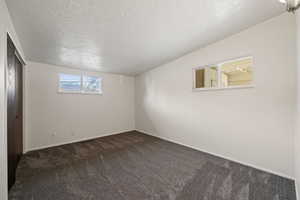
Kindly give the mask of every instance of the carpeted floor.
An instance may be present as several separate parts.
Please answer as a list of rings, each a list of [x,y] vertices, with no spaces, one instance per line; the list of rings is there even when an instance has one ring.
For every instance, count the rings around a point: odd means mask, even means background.
[[[131,132],[85,142],[61,146],[27,153],[21,160],[17,174],[17,181],[9,193],[9,200],[296,200],[295,190],[293,181],[216,157],[156,138],[136,132]]]

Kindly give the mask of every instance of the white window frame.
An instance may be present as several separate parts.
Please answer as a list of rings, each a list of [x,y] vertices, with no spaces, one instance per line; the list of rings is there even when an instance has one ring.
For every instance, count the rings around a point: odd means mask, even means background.
[[[222,65],[229,62],[233,62],[242,60],[247,59],[252,59],[252,64],[253,62],[252,70],[254,67],[254,60],[253,56],[243,56],[245,57],[241,57],[233,59],[229,59],[224,61],[218,62],[218,64],[205,65],[200,67],[193,68],[193,85],[192,87],[193,91],[203,91],[222,90],[241,89],[253,88],[255,87],[254,83],[255,79],[254,77],[254,73],[253,72],[252,83],[248,85],[235,86],[223,87],[222,86],[221,82],[222,78],[221,75],[222,75],[221,71],[223,71],[220,69]],[[211,88],[196,88],[196,71],[207,67],[211,67],[212,66],[217,66],[217,71],[218,75],[217,80],[217,87]]]
[[[60,72],[62,73],[58,73],[58,78],[57,83],[58,93],[63,94],[78,94],[95,95],[102,95],[103,93],[103,78],[99,76],[95,75],[80,74],[72,73],[66,73]],[[61,74],[65,74],[69,75],[80,76],[80,80],[81,84],[80,87],[80,91],[71,91],[63,90],[60,86],[60,76]],[[100,83],[100,91],[94,92],[90,91],[88,92],[84,91],[83,86],[83,77],[86,76],[95,77],[99,79]]]

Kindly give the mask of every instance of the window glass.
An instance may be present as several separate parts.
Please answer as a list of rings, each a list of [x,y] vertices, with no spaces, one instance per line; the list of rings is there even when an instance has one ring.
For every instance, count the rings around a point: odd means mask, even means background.
[[[101,90],[101,78],[93,76],[83,76],[83,91],[89,93],[89,92],[92,93],[99,93],[103,92]]]
[[[60,74],[59,77],[59,87],[60,91],[67,92],[80,92],[81,90],[81,77],[80,75],[64,74]]]

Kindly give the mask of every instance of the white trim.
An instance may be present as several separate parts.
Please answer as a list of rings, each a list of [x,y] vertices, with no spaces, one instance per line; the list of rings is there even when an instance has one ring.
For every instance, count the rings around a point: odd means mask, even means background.
[[[22,131],[23,131],[22,135],[23,139],[23,153],[24,153],[26,148],[27,142],[27,136],[26,132],[27,128],[26,124],[27,120],[26,116],[27,112],[26,108],[28,107],[26,105],[27,101],[27,83],[26,78],[27,80],[27,74],[26,76],[27,71],[25,66],[27,65],[25,64],[23,64],[22,67],[22,77],[23,87],[22,96],[23,100],[22,104],[23,108],[22,113],[23,120],[22,124],[23,126]]]
[[[12,35],[8,29],[6,32],[6,34],[8,34],[13,43],[15,47],[15,52],[14,52],[15,54],[23,65],[26,66],[26,59],[24,59],[25,57],[26,56],[22,55],[20,50],[18,46],[17,47],[17,42],[16,42],[14,37]],[[7,35],[6,37],[6,44],[7,42]]]
[[[222,88],[222,77],[221,64],[218,64],[217,67],[217,86],[218,88]],[[196,87],[195,89],[197,89]]]
[[[17,49],[17,47],[14,53],[15,55],[24,67],[25,65],[26,67],[26,63]]]
[[[3,73],[4,71],[3,78],[3,95],[1,98],[0,103],[2,104],[3,108],[3,113],[1,113],[3,120],[0,125],[1,131],[0,129],[1,139],[0,139],[1,145],[1,149],[0,153],[3,154],[0,156],[4,158],[1,160],[0,165],[1,165],[0,169],[2,170],[0,174],[4,176],[0,178],[0,199],[6,200],[8,197],[8,190],[7,159],[7,82],[6,84],[7,76],[7,36],[8,31],[5,31],[3,35],[0,32],[0,41],[3,37],[3,42],[0,48],[3,48],[3,63],[0,63],[0,65],[3,64]],[[3,140],[2,142],[1,140],[2,138]]]
[[[25,153],[38,150],[45,149],[49,148],[54,147],[70,144],[82,142],[91,140],[98,139],[104,137],[115,135],[116,135],[133,131],[135,130],[127,130],[120,132],[116,132],[108,134],[104,134],[100,136],[95,136],[84,138],[82,138],[74,140],[67,142],[58,143],[49,145],[45,145],[43,146],[30,148],[26,149],[27,150],[23,153]]]
[[[255,85],[250,84],[252,85],[236,86],[225,87],[221,88],[223,87],[217,88],[193,88],[194,93],[195,92],[204,91],[211,91],[226,90],[240,89],[244,89],[255,88]]]
[[[241,60],[248,59],[252,58],[254,61],[254,56],[248,54],[248,55],[241,56],[227,59],[221,60],[223,61],[218,61],[214,63],[210,64],[203,65],[199,67],[199,66],[192,69],[202,69],[206,67],[212,66],[221,65],[228,62],[240,61]]]
[[[250,167],[255,169],[269,173],[292,180],[296,182],[296,181],[295,177],[292,177],[288,175],[268,169],[244,162],[240,161],[236,159],[225,156],[220,154],[214,153],[201,149],[200,148],[178,142],[174,140],[155,134],[151,134],[145,131],[136,129],[136,131],[155,137],[171,142],[177,144],[193,149],[199,151],[215,156],[221,158],[237,163]]]
[[[239,61],[247,59],[252,59],[253,61],[253,56],[246,56],[244,57],[239,57],[234,59],[226,60],[218,64],[219,65],[221,65],[231,62]]]
[[[77,91],[79,92],[72,91],[74,92],[70,91],[68,91],[60,90],[56,92],[59,94],[73,94],[88,95],[102,95],[104,94],[100,91],[101,92],[91,92]]]

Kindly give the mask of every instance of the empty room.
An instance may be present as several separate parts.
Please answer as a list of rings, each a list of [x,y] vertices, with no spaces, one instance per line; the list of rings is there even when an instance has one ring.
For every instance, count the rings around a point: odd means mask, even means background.
[[[300,182],[300,0],[70,0],[0,0],[0,200],[299,200]]]

